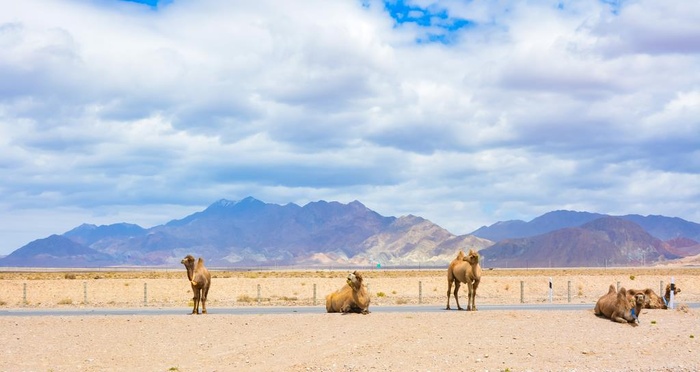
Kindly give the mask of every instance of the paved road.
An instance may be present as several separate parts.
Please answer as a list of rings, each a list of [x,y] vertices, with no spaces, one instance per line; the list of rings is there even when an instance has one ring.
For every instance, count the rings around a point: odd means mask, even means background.
[[[45,309],[27,308],[0,310],[0,316],[84,316],[88,315],[101,316],[136,315],[186,315],[191,312],[191,308],[145,308],[91,308],[69,309]],[[325,313],[325,307],[321,306],[267,306],[263,307],[245,307],[209,308],[209,314],[245,315],[268,314],[320,314]],[[479,311],[549,311],[584,310],[593,309],[594,304],[514,304],[512,305],[479,305]],[[371,312],[382,313],[445,312],[444,307],[435,305],[402,305],[400,306],[370,306]],[[691,308],[700,308],[700,303],[685,303]]]

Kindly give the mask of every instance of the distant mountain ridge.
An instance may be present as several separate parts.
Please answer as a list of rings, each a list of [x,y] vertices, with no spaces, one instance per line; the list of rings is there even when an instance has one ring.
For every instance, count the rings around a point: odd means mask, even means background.
[[[199,212],[147,229],[134,224],[124,223],[102,226],[83,224],[63,234],[35,240],[0,259],[0,266],[64,267],[151,266],[179,266],[180,259],[188,253],[204,257],[211,267],[304,266],[417,266],[444,266],[451,261],[459,250],[475,249],[481,251],[484,267],[532,267],[561,266],[648,265],[668,262],[681,258],[684,263],[691,264],[700,260],[691,258],[700,254],[700,225],[677,218],[633,215],[618,217],[586,212],[560,211],[549,212],[530,221],[507,221],[480,228],[472,234],[458,236],[419,216],[385,217],[369,209],[357,200],[349,203],[318,201],[301,206],[291,203],[281,205],[263,202],[251,196],[238,201],[221,199]],[[483,236],[506,237],[495,242]]]
[[[205,257],[208,264],[214,266],[307,265],[403,265],[442,264],[450,261],[459,249],[482,249],[494,242],[474,237],[458,237],[427,220],[415,216],[383,217],[357,201],[346,204],[322,201],[308,203],[303,207],[292,203],[282,206],[247,197],[239,201],[219,200],[200,212],[148,229],[125,223],[103,226],[84,224],[51,239],[57,240],[54,245],[46,245],[39,239],[20,248],[0,261],[0,266],[44,266],[81,267],[131,265],[176,266],[187,253]]]
[[[597,219],[610,216],[604,214],[562,210],[558,210],[546,213],[528,222],[520,220],[503,221],[497,222],[489,226],[483,226],[469,234],[475,236],[494,241],[509,239],[530,237],[550,232],[567,227],[577,227]],[[654,216],[656,215],[644,216],[633,214],[616,217],[636,223],[653,236],[662,240],[668,240],[679,237],[683,237],[700,241],[700,224],[687,221],[676,217]]]
[[[640,266],[652,263],[681,257],[670,249],[668,244],[650,235],[640,226],[633,222],[618,217],[602,217],[577,227],[566,227],[532,237],[503,240],[481,251],[487,265],[502,267],[542,267],[619,266]]]

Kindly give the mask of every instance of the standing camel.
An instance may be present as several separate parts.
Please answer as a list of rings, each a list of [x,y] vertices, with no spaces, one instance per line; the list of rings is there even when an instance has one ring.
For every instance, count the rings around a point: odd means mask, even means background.
[[[211,282],[211,276],[204,264],[204,260],[200,257],[195,264],[195,260],[192,255],[188,255],[180,262],[186,267],[188,279],[189,279],[194,295],[193,299],[194,303],[192,314],[199,314],[199,304],[201,299],[202,310],[202,314],[207,314],[206,305],[206,301]]]
[[[475,302],[476,291],[480,282],[481,274],[481,268],[479,264],[479,254],[471,248],[466,256],[461,250],[453,261],[449,265],[447,273],[448,286],[447,295],[447,304],[446,309],[450,311],[450,294],[453,282],[455,286],[454,295],[457,304],[458,310],[463,310],[459,304],[458,293],[461,283],[466,283],[468,287],[468,302],[467,311],[476,311],[477,309]]]

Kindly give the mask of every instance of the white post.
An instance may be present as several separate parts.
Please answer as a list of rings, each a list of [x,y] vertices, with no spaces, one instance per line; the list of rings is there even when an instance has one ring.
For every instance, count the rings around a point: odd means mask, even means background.
[[[675,284],[674,277],[671,277],[670,298],[668,307],[671,309],[674,309],[674,298]]]
[[[552,280],[551,276],[549,279],[549,302],[552,303],[553,291]]]

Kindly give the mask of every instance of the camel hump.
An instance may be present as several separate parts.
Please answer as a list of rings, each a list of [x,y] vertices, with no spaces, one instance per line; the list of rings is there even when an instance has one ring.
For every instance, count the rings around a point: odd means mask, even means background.
[[[455,258],[458,260],[462,260],[465,256],[464,252],[461,249],[458,253],[457,257]]]
[[[197,267],[201,267],[204,266],[204,259],[200,257],[197,262]]]
[[[626,299],[627,294],[627,290],[623,287],[620,287],[620,288],[617,295],[618,299]]]

